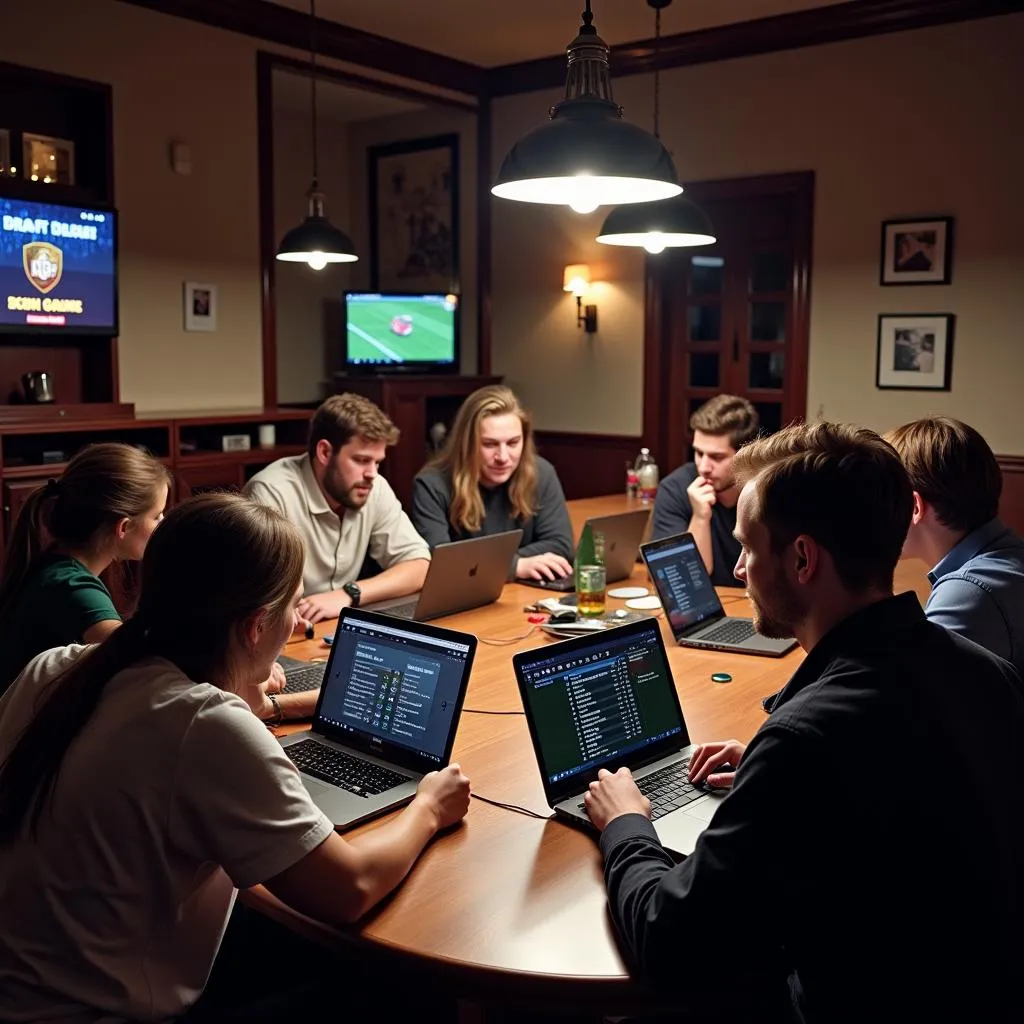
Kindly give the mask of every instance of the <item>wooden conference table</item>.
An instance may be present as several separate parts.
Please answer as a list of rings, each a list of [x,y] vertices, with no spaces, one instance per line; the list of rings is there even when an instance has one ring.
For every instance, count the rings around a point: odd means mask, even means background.
[[[246,902],[320,943],[391,956],[428,970],[453,992],[472,1000],[537,1002],[582,1008],[634,1007],[639,993],[629,979],[607,912],[600,853],[594,836],[556,821],[534,818],[473,799],[465,822],[430,845],[398,892],[349,932],[336,931],[298,915],[259,886],[243,895]],[[524,607],[547,595],[539,589],[508,583],[496,604],[438,620],[434,623],[474,633],[480,639],[453,755],[470,779],[474,794],[550,815],[522,713],[517,689],[510,662],[513,652],[554,642],[528,622]],[[765,718],[760,699],[782,687],[804,656],[799,649],[777,659],[678,648],[661,615],[672,670],[692,741],[731,738],[748,742]],[[570,511],[577,534],[586,518],[640,507],[621,495],[570,502]],[[897,569],[897,591],[913,589],[923,598],[929,590],[923,563],[903,560]],[[323,659],[328,651],[319,639],[289,644],[285,653],[296,658]],[[728,613],[748,616],[751,610],[742,589],[719,589]],[[648,585],[646,570],[639,564],[631,582]],[[712,683],[712,672],[729,672],[731,683]],[[318,635],[334,630],[333,621],[318,626]],[[608,599],[609,609],[624,603]]]

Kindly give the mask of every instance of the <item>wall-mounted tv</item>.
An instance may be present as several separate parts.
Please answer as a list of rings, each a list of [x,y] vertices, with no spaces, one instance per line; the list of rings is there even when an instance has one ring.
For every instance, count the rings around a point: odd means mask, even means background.
[[[346,366],[350,373],[403,371],[427,373],[459,372],[459,296],[451,294],[359,292],[351,291],[345,294]]]
[[[117,214],[111,208],[45,203],[0,197],[0,331],[26,333],[117,335],[118,329],[117,272]]]

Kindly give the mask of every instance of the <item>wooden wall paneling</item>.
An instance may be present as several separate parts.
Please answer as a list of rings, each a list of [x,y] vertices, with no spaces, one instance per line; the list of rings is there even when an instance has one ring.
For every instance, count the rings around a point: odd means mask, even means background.
[[[82,349],[76,345],[45,343],[41,337],[36,344],[7,344],[0,341],[0,403],[10,403],[30,412],[32,408],[24,405],[24,393],[20,377],[27,372],[44,370],[50,374],[57,405],[83,402],[83,368]],[[103,339],[97,339],[97,344],[103,344]]]
[[[642,443],[641,438],[633,436],[537,431],[534,436],[538,452],[554,465],[568,500],[605,495],[625,490],[625,465],[636,458]]]

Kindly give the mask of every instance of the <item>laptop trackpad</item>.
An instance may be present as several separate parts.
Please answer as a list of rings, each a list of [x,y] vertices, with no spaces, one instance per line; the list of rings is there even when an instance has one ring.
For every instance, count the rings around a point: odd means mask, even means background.
[[[702,798],[694,802],[685,808],[685,813],[697,818],[705,823],[710,821],[722,800],[728,791],[728,789],[721,793],[708,794],[706,798]]]
[[[698,837],[704,830],[707,823],[688,809],[674,811],[654,821],[655,832],[667,850],[687,856],[693,852]]]

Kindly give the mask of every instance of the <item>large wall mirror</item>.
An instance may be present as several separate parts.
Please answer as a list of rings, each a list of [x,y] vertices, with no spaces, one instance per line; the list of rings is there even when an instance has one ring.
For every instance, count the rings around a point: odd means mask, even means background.
[[[263,266],[264,396],[266,404],[315,404],[344,386],[349,332],[344,317],[345,291],[368,291],[455,294],[458,298],[459,374],[477,373],[479,324],[478,237],[478,113],[475,99],[455,99],[321,67],[317,76],[317,142],[319,182],[329,220],[353,239],[359,261],[314,270],[305,264],[276,261],[273,256],[283,234],[307,216],[313,152],[309,65],[263,52],[259,56],[261,203],[261,246]]]

